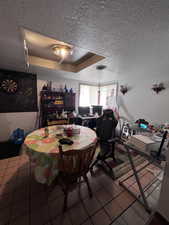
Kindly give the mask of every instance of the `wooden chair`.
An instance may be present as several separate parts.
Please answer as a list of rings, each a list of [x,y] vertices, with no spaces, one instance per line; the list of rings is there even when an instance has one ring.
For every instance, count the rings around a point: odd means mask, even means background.
[[[92,145],[91,144],[88,148],[81,150],[71,150],[63,152],[62,150],[62,146],[60,144],[59,149],[59,153],[58,168],[60,172],[60,174],[58,178],[58,183],[60,184],[65,196],[64,199],[64,203],[63,210],[64,212],[67,208],[68,193],[71,191],[73,186],[79,186],[79,195],[80,193],[81,177],[86,183],[88,188],[89,196],[92,197],[92,192],[88,179],[87,174],[89,170],[89,167],[91,163],[95,153],[96,149],[96,143]]]

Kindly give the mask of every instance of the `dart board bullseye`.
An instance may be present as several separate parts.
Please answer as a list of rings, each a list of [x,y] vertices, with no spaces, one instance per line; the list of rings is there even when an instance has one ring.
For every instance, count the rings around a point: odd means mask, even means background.
[[[6,79],[1,82],[1,86],[2,90],[8,93],[12,93],[10,94],[14,93],[12,94],[16,93],[17,89],[18,89],[18,85],[17,82],[11,79]]]

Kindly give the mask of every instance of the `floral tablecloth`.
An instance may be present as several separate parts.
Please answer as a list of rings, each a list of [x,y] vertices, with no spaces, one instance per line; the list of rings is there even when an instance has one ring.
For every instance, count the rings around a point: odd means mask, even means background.
[[[66,126],[67,127],[71,125],[58,125],[56,126],[49,126],[48,129],[49,134],[48,137],[45,137],[45,129],[43,128],[34,131],[27,136],[22,147],[23,151],[27,153],[30,158],[31,162],[32,163],[34,167],[35,177],[38,182],[43,183],[50,185],[51,183],[57,175],[58,174],[57,165],[57,155],[59,151],[58,148],[59,143],[59,139],[56,134],[62,133],[64,134],[63,130]],[[75,149],[79,150],[85,148],[96,141],[96,135],[94,131],[86,127],[74,125],[74,128],[80,128],[80,134],[77,134],[71,137],[68,138],[74,141],[72,145],[62,145],[63,152],[64,151],[68,151],[72,149],[77,150]]]

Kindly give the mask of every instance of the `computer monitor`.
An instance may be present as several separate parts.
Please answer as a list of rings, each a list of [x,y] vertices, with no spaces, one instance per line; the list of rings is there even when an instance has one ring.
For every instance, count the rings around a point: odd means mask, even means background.
[[[78,107],[78,113],[83,116],[85,115],[89,115],[90,113],[90,107]]]
[[[102,115],[102,112],[103,106],[97,105],[93,105],[92,108],[92,114],[95,115],[95,113],[98,113],[98,115]]]

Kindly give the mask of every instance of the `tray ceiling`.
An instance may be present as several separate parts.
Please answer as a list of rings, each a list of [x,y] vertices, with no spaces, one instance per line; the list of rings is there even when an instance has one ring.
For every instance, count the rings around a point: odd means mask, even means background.
[[[105,58],[105,57],[89,52],[84,49],[74,46],[71,45],[62,41],[57,40],[29,30],[27,29],[21,28],[22,33],[24,41],[25,41],[25,46],[27,51],[25,52],[26,56],[27,65],[31,64],[36,66],[40,66],[52,69],[61,70],[69,72],[78,72],[85,68],[86,68]],[[52,48],[55,45],[61,45],[70,47],[73,49],[73,53],[67,57],[66,57],[62,63],[59,63],[60,59],[59,57],[54,54]]]

